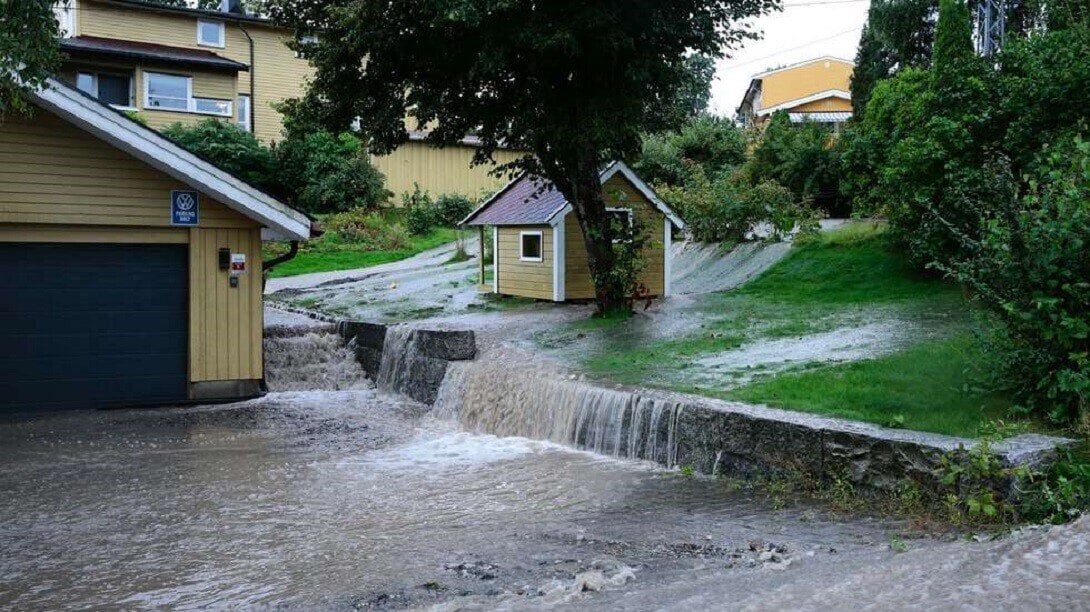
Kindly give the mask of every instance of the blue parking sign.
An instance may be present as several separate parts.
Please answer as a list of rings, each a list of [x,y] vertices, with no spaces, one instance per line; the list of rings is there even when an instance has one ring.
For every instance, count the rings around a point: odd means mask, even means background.
[[[199,196],[197,191],[177,190],[171,191],[171,224],[182,226],[197,226],[199,223]]]

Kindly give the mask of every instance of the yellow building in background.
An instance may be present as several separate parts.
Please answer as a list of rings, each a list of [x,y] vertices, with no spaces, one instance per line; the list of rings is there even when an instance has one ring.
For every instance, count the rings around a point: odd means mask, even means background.
[[[283,138],[283,119],[274,107],[284,100],[302,96],[313,70],[308,62],[287,46],[294,33],[262,17],[246,14],[237,1],[226,1],[220,11],[158,5],[136,0],[71,0],[66,4],[56,4],[55,12],[61,31],[61,49],[69,56],[58,75],[59,79],[120,111],[135,111],[155,130],[176,123],[190,124],[211,118],[233,122],[268,144]],[[372,162],[387,178],[387,188],[395,194],[391,204],[400,205],[400,194],[413,191],[415,185],[435,196],[445,193],[458,193],[474,198],[490,193],[507,181],[491,175],[492,166],[470,166],[475,148],[472,137],[455,146],[436,148],[422,141],[422,135],[414,132],[406,143],[389,156],[373,157]],[[499,150],[494,157],[501,165],[519,156],[514,152]]]
[[[851,61],[829,56],[825,56],[769,70],[753,76],[745,95],[737,111],[738,120],[746,125],[758,125],[766,122],[773,113],[782,110],[788,112],[792,122],[798,123],[809,121],[832,124],[838,124],[851,118],[852,113],[850,83],[854,65]]]

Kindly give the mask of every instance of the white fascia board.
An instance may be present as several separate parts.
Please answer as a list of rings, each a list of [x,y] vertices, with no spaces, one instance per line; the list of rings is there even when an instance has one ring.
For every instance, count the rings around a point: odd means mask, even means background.
[[[855,66],[854,62],[848,59],[828,55],[798,62],[753,75],[752,79],[761,79],[770,75],[794,69],[803,66],[819,62],[828,61],[837,62],[853,66]]]
[[[309,218],[184,149],[152,130],[138,124],[96,101],[51,78],[45,87],[32,94],[38,104],[69,122],[172,177],[209,195],[230,208],[266,226],[272,234],[285,239],[309,240],[311,225]]]
[[[760,110],[755,113],[759,116],[763,116],[768,115],[780,110],[784,110],[808,103],[832,97],[848,100],[851,100],[851,93],[846,91],[835,89],[830,89],[801,98],[790,100],[775,106]]]
[[[613,175],[620,173],[648,199],[656,208],[670,219],[673,224],[680,228],[684,228],[685,224],[657,195],[645,182],[640,179],[623,161],[616,161],[612,163],[601,173],[600,178],[602,184],[606,183]]]

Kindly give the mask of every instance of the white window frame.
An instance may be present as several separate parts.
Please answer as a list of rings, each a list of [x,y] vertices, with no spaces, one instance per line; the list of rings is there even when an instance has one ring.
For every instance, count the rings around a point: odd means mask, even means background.
[[[202,46],[220,48],[225,48],[226,27],[225,22],[216,20],[206,19],[197,19],[197,45]],[[209,41],[202,39],[202,25],[217,25],[219,28],[219,39],[216,41]]]
[[[125,105],[110,104],[111,108],[126,111],[134,111],[138,110],[135,105],[135,75],[131,73],[104,71],[77,70],[76,85],[79,90],[79,79],[81,75],[91,76],[94,92],[88,92],[80,89],[97,100],[99,97],[98,87],[99,81],[99,75],[103,74],[112,76],[127,77],[129,81],[129,103]]]
[[[237,111],[238,115],[236,123],[243,130],[247,132],[252,132],[252,122],[251,107],[252,101],[249,94],[239,94],[238,97]]]
[[[189,101],[189,112],[197,114],[220,117],[234,118],[234,104],[232,100],[226,99],[202,97],[196,97],[190,96]],[[226,110],[221,113],[219,112],[198,110],[196,106],[197,102],[201,101],[226,102]]]
[[[627,213],[628,219],[628,225],[630,229],[634,226],[634,210],[629,207],[606,207],[606,213]],[[614,244],[627,241],[623,239],[613,239]]]
[[[520,231],[519,236],[519,247],[520,261],[543,263],[544,249],[543,230],[532,230],[530,231]],[[524,239],[527,236],[535,236],[538,238],[539,250],[539,257],[529,257],[525,256]]]
[[[299,38],[297,42],[297,49],[294,55],[298,59],[304,59],[306,54],[302,51],[308,46],[315,45],[319,42],[317,35],[310,34],[312,35],[305,35]]]
[[[143,77],[144,91],[143,110],[170,112],[181,112],[219,117],[234,118],[234,104],[232,100],[226,99],[193,96],[193,76],[159,72],[144,72]],[[186,96],[184,109],[152,106],[150,102],[150,81],[156,76],[184,78],[186,82]],[[224,113],[197,110],[196,106],[197,100],[209,100],[227,103],[227,109]]]
[[[56,0],[53,5],[53,11],[58,23],[59,35],[64,38],[70,38],[76,36],[77,24],[77,13],[76,0],[69,0],[67,4],[62,0]]]

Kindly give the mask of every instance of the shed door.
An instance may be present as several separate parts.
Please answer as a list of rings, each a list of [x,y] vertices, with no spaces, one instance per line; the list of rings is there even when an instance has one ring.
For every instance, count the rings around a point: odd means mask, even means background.
[[[182,400],[187,398],[187,246],[179,245],[62,244],[0,243],[0,413],[147,404]]]

